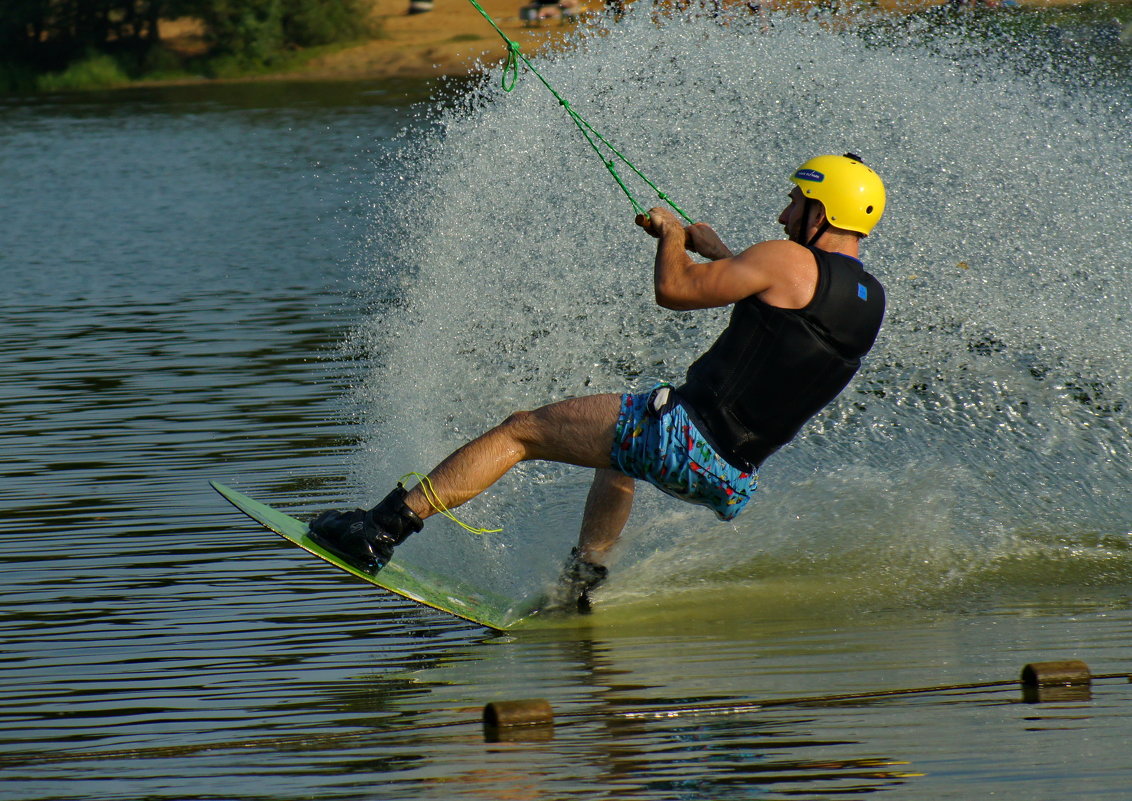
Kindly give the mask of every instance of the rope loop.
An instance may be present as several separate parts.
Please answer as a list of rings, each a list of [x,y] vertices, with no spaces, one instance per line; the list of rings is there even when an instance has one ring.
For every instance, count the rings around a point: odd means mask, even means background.
[[[501,84],[504,92],[511,92],[517,83],[518,79],[519,61],[521,56],[519,43],[506,38],[508,45],[508,55],[503,70],[502,79]]]
[[[428,476],[414,471],[407,474],[399,480],[403,482],[410,478],[416,478],[423,493],[430,504],[436,512],[454,522],[469,533],[479,535],[485,534],[500,533],[503,529],[490,529],[473,527],[458,519],[445,505],[440,498]]]

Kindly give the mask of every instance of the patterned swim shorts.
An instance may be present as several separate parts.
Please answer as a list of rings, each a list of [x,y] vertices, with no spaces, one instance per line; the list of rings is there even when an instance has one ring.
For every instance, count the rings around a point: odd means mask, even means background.
[[[743,510],[757,486],[757,473],[745,471],[733,466],[720,456],[702,435],[668,385],[662,383],[649,392],[623,395],[611,456],[612,466],[631,477],[649,482],[667,494],[692,503],[708,506],[723,520],[732,520]]]

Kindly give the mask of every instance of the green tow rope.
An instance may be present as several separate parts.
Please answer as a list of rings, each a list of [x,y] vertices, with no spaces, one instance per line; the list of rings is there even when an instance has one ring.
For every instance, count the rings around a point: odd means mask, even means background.
[[[518,79],[519,61],[521,60],[552,94],[569,115],[583,136],[600,159],[631,203],[636,213],[648,216],[646,211],[633,195],[617,170],[613,159],[606,159],[597,143],[604,144],[616,157],[627,166],[656,193],[658,198],[666,203],[690,224],[695,223],[690,217],[582,117],[571,106],[538,71],[520,50],[520,45],[509,38],[476,0],[468,0],[503,39],[509,50],[502,77],[502,87],[505,92],[513,91]]]

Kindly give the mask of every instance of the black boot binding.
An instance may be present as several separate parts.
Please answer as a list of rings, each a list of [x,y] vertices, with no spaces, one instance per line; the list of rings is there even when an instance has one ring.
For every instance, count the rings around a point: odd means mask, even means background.
[[[323,512],[310,522],[310,537],[319,544],[371,574],[379,572],[391,559],[394,547],[400,544],[411,534],[420,531],[424,525],[422,519],[403,502],[407,492],[399,483],[396,488],[376,506],[368,511],[360,509],[339,511],[335,510]]]
[[[574,547],[565,565],[556,585],[550,593],[544,611],[562,611],[589,614],[592,610],[589,592],[603,582],[609,573],[605,566],[581,559],[579,548]]]

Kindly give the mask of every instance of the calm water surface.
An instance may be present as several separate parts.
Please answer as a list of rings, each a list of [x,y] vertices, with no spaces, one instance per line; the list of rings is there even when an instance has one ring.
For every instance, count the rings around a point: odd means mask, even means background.
[[[1094,683],[1091,694],[1031,705],[1013,687],[757,709],[727,715],[633,716],[632,712],[673,704],[776,699],[1014,678],[1026,662],[1079,657],[1100,674],[1129,668],[1132,611],[1120,585],[985,586],[979,596],[926,605],[900,601],[828,604],[817,583],[785,593],[753,581],[698,591],[624,592],[584,623],[498,636],[368,589],[319,566],[234,513],[205,483],[215,478],[300,515],[360,498],[344,464],[359,442],[341,400],[357,378],[338,348],[365,310],[355,301],[354,268],[389,141],[411,119],[406,108],[422,88],[392,84],[275,85],[155,91],[0,102],[0,348],[0,555],[0,797],[5,799],[778,798],[853,798],[883,791],[889,798],[1124,798],[1131,783],[1132,687],[1119,679]],[[477,720],[486,701],[528,697],[550,699],[558,725],[492,741]]]

